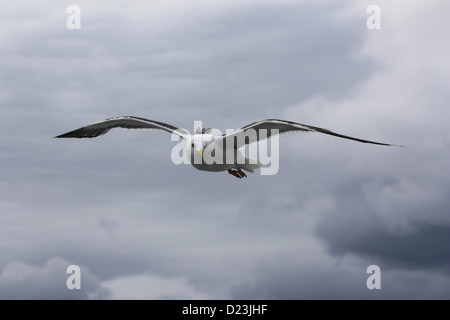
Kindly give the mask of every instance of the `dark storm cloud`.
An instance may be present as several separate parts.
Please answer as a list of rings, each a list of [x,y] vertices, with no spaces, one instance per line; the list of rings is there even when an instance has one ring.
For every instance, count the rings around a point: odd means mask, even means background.
[[[321,8],[310,5],[254,5],[233,10],[214,10],[214,6],[206,6],[210,10],[198,11],[196,20],[181,16],[180,21],[166,22],[163,29],[155,29],[155,23],[141,15],[137,17],[120,14],[113,7],[103,9],[101,14],[88,20],[89,24],[78,33],[51,29],[51,37],[46,34],[47,30],[41,30],[42,37],[22,31],[28,39],[22,53],[26,53],[23,66],[15,66],[11,73],[27,73],[22,86],[44,89],[42,93],[44,99],[55,98],[53,105],[55,113],[69,103],[72,110],[90,110],[110,115],[132,109],[149,116],[158,116],[177,122],[177,113],[166,114],[165,110],[183,110],[188,107],[191,118],[199,119],[200,111],[206,111],[205,117],[212,118],[238,112],[243,117],[247,111],[268,108],[275,110],[280,106],[299,102],[319,93],[335,97],[342,95],[358,81],[368,76],[373,69],[367,61],[355,61],[352,57],[362,40],[362,34],[355,32],[352,25],[335,24]],[[46,61],[51,57],[52,64],[41,64],[44,55]],[[111,28],[97,27],[108,23]],[[32,53],[25,50],[34,48]],[[333,59],[329,59],[328,54],[332,54]]]
[[[426,160],[431,154],[427,152],[412,145],[401,152],[408,159],[409,165],[404,167],[401,175],[397,174],[396,166],[391,161],[381,160],[375,166],[376,170],[387,169],[389,173],[382,176],[374,176],[367,174],[354,175],[355,169],[347,163],[338,174],[329,171],[329,192],[334,195],[336,202],[332,209],[326,211],[316,227],[316,233],[324,242],[330,253],[336,256],[351,254],[367,258],[375,258],[385,265],[412,270],[428,269],[448,273],[450,258],[449,235],[450,221],[448,217],[449,200],[445,192],[449,186],[449,181],[441,175],[446,162],[443,148],[433,152],[434,160],[432,165]],[[367,170],[372,166],[369,161],[364,163]]]
[[[408,231],[403,231],[396,229],[391,230],[372,213],[358,209],[350,215],[343,211],[322,221],[317,230],[317,234],[325,240],[331,253],[339,256],[351,253],[361,256],[376,258],[385,264],[390,264],[409,269],[437,269],[448,273],[450,262],[450,226],[432,224],[428,222],[413,222]],[[448,203],[442,210],[448,210]],[[357,214],[364,218],[356,217]]]
[[[239,113],[246,113],[241,107],[252,110],[265,107],[273,108],[299,102],[319,93],[336,98],[353,86],[355,82],[369,75],[372,70],[370,63],[352,59],[352,55],[362,40],[362,35],[351,31],[353,26],[335,24],[321,8],[312,5],[294,6],[256,5],[223,13],[214,13],[208,17],[201,16],[198,23],[186,26],[182,29],[172,29],[169,38],[188,52],[199,55],[199,59],[187,63],[179,64],[177,68],[169,70],[177,72],[174,76],[201,78],[214,90],[210,93],[222,98],[220,102],[227,112],[239,109]],[[241,97],[251,96],[253,101],[242,101]],[[340,75],[350,72],[345,78]],[[334,59],[329,59],[329,54],[333,55]],[[284,82],[283,86],[275,85]]]

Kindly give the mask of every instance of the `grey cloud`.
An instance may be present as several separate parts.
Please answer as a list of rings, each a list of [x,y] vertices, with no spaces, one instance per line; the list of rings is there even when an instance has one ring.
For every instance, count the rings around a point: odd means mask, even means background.
[[[421,79],[408,75],[407,90],[394,90],[397,79],[378,64],[391,53],[382,51],[386,33],[367,33],[363,18],[330,18],[348,4],[301,4],[258,1],[245,3],[228,1],[221,7],[195,1],[172,8],[143,2],[80,2],[83,20],[80,32],[65,29],[65,5],[35,3],[1,12],[0,104],[2,109],[0,151],[1,170],[0,263],[3,284],[9,287],[0,297],[37,297],[42,286],[42,297],[50,297],[53,289],[35,279],[34,273],[48,278],[69,262],[88,267],[93,285],[91,292],[103,293],[100,283],[115,283],[114,292],[100,297],[121,297],[121,289],[146,274],[159,279],[175,279],[184,296],[222,298],[359,298],[419,297],[424,284],[429,284],[425,297],[446,297],[448,254],[439,242],[448,243],[447,202],[444,190],[448,190],[446,135],[441,133],[446,111],[427,103],[425,120],[418,105],[432,97],[436,104],[447,99],[444,90],[421,94],[405,107],[401,100],[423,88]],[[249,175],[248,179],[238,181],[225,173],[214,174],[198,171],[188,165],[174,166],[169,157],[174,144],[167,133],[113,130],[105,136],[88,140],[63,140],[50,137],[108,117],[132,114],[166,122],[192,130],[193,120],[201,120],[206,127],[235,128],[266,117],[279,117],[325,127],[347,134],[362,133],[362,138],[388,137],[388,142],[406,144],[402,150],[373,148],[318,135],[282,136],[281,141],[280,170],[276,176]],[[383,264],[383,276],[396,287],[376,293],[366,293],[364,269],[373,260]],[[32,288],[7,276],[17,266],[26,266]],[[381,40],[378,55],[362,56],[358,52],[371,40]],[[392,82],[365,87],[382,75]],[[421,123],[434,124],[432,136],[422,130]],[[389,49],[414,53],[415,47],[405,43],[405,48]],[[144,289],[141,297],[161,297],[157,291],[146,294]],[[382,97],[382,104],[370,103],[374,96]],[[397,233],[395,228],[407,225],[407,232]],[[359,262],[346,261],[350,255]],[[415,240],[422,250],[417,254]]]
[[[103,299],[108,298],[110,293],[108,289],[102,286],[96,277],[86,268],[81,265],[81,289],[68,290],[66,282],[70,275],[66,272],[68,266],[73,265],[69,261],[59,258],[52,258],[47,261],[41,266],[30,265],[19,261],[10,263],[1,270],[0,277],[0,299]]]
[[[370,274],[366,273],[367,267],[375,263],[373,259],[354,261],[329,261],[329,263],[318,262],[313,267],[307,262],[300,261],[301,257],[280,257],[280,259],[268,261],[256,270],[254,279],[250,281],[245,281],[240,285],[233,288],[233,298],[240,299],[355,299],[448,299],[450,293],[448,286],[450,282],[448,277],[440,273],[432,273],[420,271],[407,271],[390,268],[380,263],[380,277],[381,289],[369,290],[365,284]]]
[[[341,255],[351,253],[363,256],[376,258],[387,264],[392,264],[410,269],[438,269],[444,272],[449,273],[450,253],[450,226],[442,225],[436,225],[420,222],[413,223],[411,231],[390,230],[372,214],[359,211],[354,213],[363,217],[359,219],[354,216],[346,217],[345,213],[341,212],[338,219],[331,217],[327,220],[322,221],[317,230],[317,234],[325,240],[331,253]]]
[[[204,14],[200,11],[196,21],[188,20],[178,24],[166,23],[164,30],[154,29],[154,22],[142,16],[136,18],[119,14],[111,8],[103,9],[103,14],[89,20],[79,33],[58,29],[53,26],[33,32],[22,30],[19,38],[27,38],[18,54],[23,63],[6,66],[4,76],[15,103],[26,107],[30,98],[34,99],[34,105],[49,106],[49,112],[58,114],[63,109],[81,121],[76,113],[93,111],[107,116],[123,114],[129,108],[143,116],[156,117],[181,125],[191,125],[191,121],[199,118],[200,111],[204,120],[219,116],[230,120],[229,113],[238,112],[246,122],[231,124],[238,127],[254,120],[254,116],[267,117],[267,112],[254,112],[258,110],[271,110],[303,100],[319,93],[337,97],[349,90],[356,82],[369,76],[374,69],[368,61],[356,61],[351,57],[363,40],[361,33],[351,32],[355,26],[335,24],[320,7],[309,5],[288,5],[277,7],[265,3],[238,10],[211,10]],[[186,107],[191,117],[177,117]],[[53,63],[44,65],[39,62],[50,58]],[[77,122],[66,119],[67,126],[74,126]],[[19,87],[26,89],[26,96],[18,93]],[[221,121],[210,125],[231,125]],[[208,94],[198,94],[207,88]],[[330,60],[328,54],[332,54],[334,58]],[[105,26],[98,30],[97,25]]]
[[[109,288],[113,292],[112,299],[194,299],[209,299],[208,295],[197,291],[183,278],[164,278],[145,273],[111,280],[103,283],[103,285]]]
[[[411,172],[407,178],[403,175],[390,174],[380,175],[376,178],[362,175],[354,176],[352,167],[340,168],[347,178],[343,180],[331,180],[331,191],[335,198],[335,206],[325,212],[316,227],[315,232],[325,243],[330,253],[341,257],[347,254],[355,254],[359,256],[376,258],[386,264],[412,270],[423,269],[437,270],[448,274],[448,267],[450,260],[448,208],[450,204],[447,197],[442,191],[448,189],[448,180],[435,179],[433,184],[423,176],[434,177],[440,175],[440,167],[446,162],[438,157],[434,162],[434,166],[422,166],[424,172],[420,171]],[[411,152],[406,152],[409,157]]]

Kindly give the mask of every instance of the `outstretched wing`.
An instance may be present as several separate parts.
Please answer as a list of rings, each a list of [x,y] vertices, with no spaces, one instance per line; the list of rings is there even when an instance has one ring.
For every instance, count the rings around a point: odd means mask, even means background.
[[[278,134],[279,135],[292,132],[318,132],[342,138],[353,140],[360,142],[388,146],[396,146],[391,144],[376,142],[339,134],[324,128],[317,127],[284,120],[272,119],[268,119],[257,122],[255,122],[243,127],[232,133],[224,135],[224,139],[235,139],[234,145],[238,149],[246,145],[266,139]]]
[[[121,117],[116,117],[97,122],[63,134],[57,136],[54,138],[91,138],[103,135],[113,128],[118,128],[133,129],[162,130],[179,135],[180,137],[185,138],[189,133],[185,130],[162,122],[131,116],[123,116]]]

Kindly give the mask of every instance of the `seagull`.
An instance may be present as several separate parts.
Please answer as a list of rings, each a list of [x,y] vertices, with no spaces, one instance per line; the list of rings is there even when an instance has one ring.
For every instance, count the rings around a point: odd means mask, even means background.
[[[204,171],[217,172],[225,171],[239,179],[247,176],[243,170],[251,172],[263,166],[263,163],[245,157],[239,149],[256,142],[262,141],[277,135],[294,132],[318,132],[341,138],[372,144],[386,146],[403,146],[371,141],[344,135],[322,128],[290,121],[275,119],[268,119],[251,123],[231,133],[223,134],[214,134],[211,128],[198,128],[194,134],[190,134],[187,130],[162,122],[133,116],[120,116],[106,119],[54,137],[55,138],[93,138],[106,134],[109,130],[116,128],[154,130],[163,130],[180,137],[187,143],[184,150],[190,158],[190,162],[196,169]],[[211,161],[211,159],[216,160],[215,155],[220,161]],[[206,150],[212,151],[208,156]]]

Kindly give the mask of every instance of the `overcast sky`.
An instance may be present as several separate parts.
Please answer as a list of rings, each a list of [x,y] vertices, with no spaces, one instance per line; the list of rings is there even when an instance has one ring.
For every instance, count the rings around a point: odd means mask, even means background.
[[[262,0],[66,1],[0,1],[0,299],[64,298],[69,299],[317,299],[450,299],[450,129],[450,47],[449,1],[316,1]],[[173,165],[170,155],[175,143],[166,132],[116,130],[96,139],[51,139],[54,136],[112,116],[133,115],[166,122],[193,131],[194,119],[224,132],[258,120],[276,118],[295,121],[370,140],[406,145],[402,148],[369,145],[317,133],[284,135],[280,139],[280,171],[275,175],[248,174],[248,178],[239,180],[226,173],[201,172],[189,165]],[[72,264],[80,265],[82,290],[66,289],[66,268]],[[81,8],[81,30],[68,30],[66,8],[73,3]],[[375,4],[381,9],[381,30],[368,30],[366,7]],[[381,271],[381,289],[368,290],[366,268],[377,264]]]

